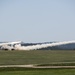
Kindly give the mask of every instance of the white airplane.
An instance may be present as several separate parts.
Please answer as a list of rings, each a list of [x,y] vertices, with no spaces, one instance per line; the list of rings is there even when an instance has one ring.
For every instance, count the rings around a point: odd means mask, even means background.
[[[15,41],[17,42],[10,42],[4,43],[0,43],[0,50],[16,50],[15,45],[19,45],[23,42],[19,41]]]

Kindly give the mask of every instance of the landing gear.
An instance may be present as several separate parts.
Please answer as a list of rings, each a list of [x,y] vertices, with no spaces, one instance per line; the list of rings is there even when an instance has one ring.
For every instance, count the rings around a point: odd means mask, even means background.
[[[16,49],[11,49],[12,51]]]

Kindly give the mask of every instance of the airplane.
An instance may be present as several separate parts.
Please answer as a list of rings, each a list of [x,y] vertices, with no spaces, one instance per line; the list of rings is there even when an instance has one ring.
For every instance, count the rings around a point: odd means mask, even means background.
[[[0,43],[0,50],[16,50],[16,49],[15,45],[19,45],[23,42],[21,41],[17,41],[15,42],[10,42],[4,43]]]
[[[44,44],[39,45],[41,44],[39,44],[26,46],[22,46],[23,42],[21,41],[18,41],[14,42],[10,42],[4,43],[0,43],[0,50],[35,50],[49,47],[59,46],[63,46],[64,47],[63,45],[75,43],[75,41],[70,41],[58,42],[49,43],[47,44],[48,43]],[[67,46],[67,48],[68,48],[68,47]],[[75,47],[74,46],[74,48],[75,48]]]

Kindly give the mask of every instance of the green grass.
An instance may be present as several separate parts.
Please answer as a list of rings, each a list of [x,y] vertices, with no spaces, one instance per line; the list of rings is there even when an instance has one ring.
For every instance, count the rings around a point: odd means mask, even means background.
[[[62,62],[60,63],[56,63],[44,64],[39,64],[36,66],[75,66],[75,63],[71,63],[70,61],[70,63]]]
[[[38,66],[53,66],[51,65],[56,66],[60,66],[58,65],[63,66],[63,65],[66,66],[75,66],[75,51],[73,50],[43,50],[45,51],[41,50],[36,50],[38,51],[0,51],[0,65],[21,65],[25,64],[23,65],[28,64],[38,64]],[[22,68],[24,67],[20,68],[22,67],[18,68],[16,67],[10,68],[12,67],[9,67],[5,68],[0,68],[0,75],[75,75],[75,69],[70,68],[72,69],[65,68],[67,69],[44,69],[46,68],[42,69],[39,69],[35,68],[37,69],[31,68]]]
[[[24,69],[26,70],[22,70],[10,71],[0,71],[0,75],[75,75],[75,69]]]
[[[45,51],[41,50],[36,50],[38,51],[0,51],[0,65],[14,65],[18,64],[16,65],[29,64],[52,64],[67,63],[71,63],[72,66],[72,64],[75,65],[75,51],[73,50],[43,50]]]

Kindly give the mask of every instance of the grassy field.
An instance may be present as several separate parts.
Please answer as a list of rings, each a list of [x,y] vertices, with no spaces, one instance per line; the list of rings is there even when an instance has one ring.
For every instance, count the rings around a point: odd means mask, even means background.
[[[23,65],[28,64],[50,64],[65,63],[70,63],[74,65],[75,65],[75,51],[73,50],[43,50],[45,51],[41,50],[34,51],[36,50],[32,51],[0,51],[0,65],[17,65],[15,64],[20,65],[25,64]]]
[[[22,70],[8,71],[0,71],[0,75],[75,75],[75,69],[24,69],[26,70]]]
[[[59,66],[63,65],[68,66],[66,65],[70,66],[74,66],[73,65],[75,66],[75,52],[74,50],[43,50],[45,51],[41,50],[36,50],[38,51],[0,51],[0,65],[22,65],[31,64],[35,65],[33,64],[38,64],[38,66],[53,66],[51,65],[55,66],[54,65],[58,66],[61,65]],[[37,69],[31,68],[22,68],[24,67],[20,68],[22,67],[19,68],[15,67],[11,68],[7,67],[8,68],[0,68],[0,75],[75,75],[75,69],[70,68],[72,69],[65,68],[67,69],[44,69],[46,68],[42,69],[35,68]]]

